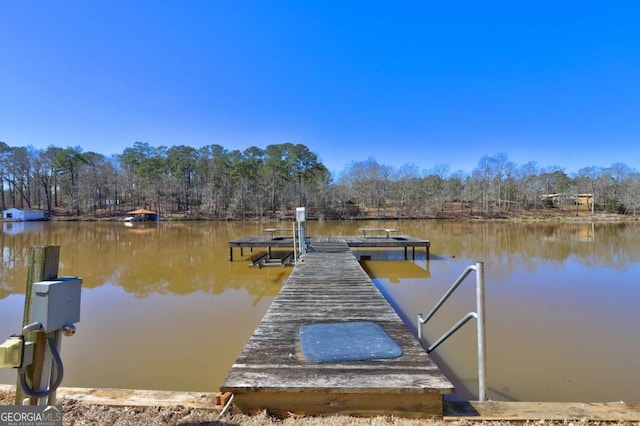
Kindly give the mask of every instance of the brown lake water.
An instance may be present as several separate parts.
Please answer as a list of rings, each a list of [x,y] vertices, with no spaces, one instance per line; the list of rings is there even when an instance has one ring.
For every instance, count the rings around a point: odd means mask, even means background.
[[[467,266],[477,261],[485,262],[487,327],[487,380],[491,400],[566,401],[611,401],[640,402],[640,226],[634,224],[588,223],[540,224],[440,221],[390,221],[365,224],[369,227],[395,227],[403,234],[431,240],[431,260],[426,260],[423,250],[416,250],[416,261],[404,261],[402,250],[360,250],[355,255],[372,257],[363,263],[378,287],[415,333],[417,312],[427,313]],[[77,275],[83,279],[81,319],[75,336],[63,339],[62,355],[65,365],[64,386],[132,388],[168,390],[215,391],[289,275],[291,268],[248,268],[248,257],[240,258],[237,248],[232,263],[228,259],[228,240],[265,233],[261,230],[275,224],[251,223],[201,222],[160,223],[150,228],[132,228],[120,223],[4,223],[0,239],[2,266],[0,273],[0,341],[21,329],[29,247],[48,243],[61,246],[59,275]],[[477,398],[477,371],[475,325],[473,320],[432,354],[456,386],[457,397]],[[425,328],[426,340],[433,341],[466,313],[475,309],[475,278],[467,280]],[[361,222],[308,222],[308,235],[357,235]],[[15,384],[15,371],[0,369],[0,383]]]

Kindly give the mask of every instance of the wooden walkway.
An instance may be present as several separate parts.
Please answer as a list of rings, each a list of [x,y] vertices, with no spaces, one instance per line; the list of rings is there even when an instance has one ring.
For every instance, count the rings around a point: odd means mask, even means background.
[[[375,286],[350,251],[351,239],[340,237],[324,237],[310,240],[311,251],[300,260],[221,385],[221,391],[234,393],[234,403],[241,411],[250,413],[265,409],[274,415],[285,417],[292,413],[303,415],[344,414],[365,416],[394,415],[409,417],[443,416],[443,394],[453,393],[453,386],[438,368]],[[404,351],[400,357],[391,359],[335,363],[313,363],[304,358],[300,350],[299,330],[302,325],[326,322],[345,322],[349,321],[370,321],[379,325]]]

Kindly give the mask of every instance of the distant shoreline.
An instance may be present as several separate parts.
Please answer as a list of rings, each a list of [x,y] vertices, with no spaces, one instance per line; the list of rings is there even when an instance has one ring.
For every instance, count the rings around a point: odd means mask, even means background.
[[[437,221],[445,220],[462,221],[492,221],[535,222],[631,222],[640,221],[640,215],[636,216],[601,213],[603,214],[585,215],[516,215],[484,216],[461,216],[453,215],[421,217],[397,217],[393,216],[381,217],[365,217],[345,219],[326,219],[314,217],[307,217],[308,221],[351,221],[355,222],[388,221],[412,221],[416,220]],[[265,218],[248,218],[243,220],[239,218],[221,219],[214,219],[198,216],[173,215],[169,217],[163,216],[157,220],[161,222],[205,221],[214,222],[268,222],[273,223],[295,221],[294,216],[281,219]],[[123,217],[97,217],[85,215],[81,216],[54,216],[48,220],[61,222],[68,221],[99,222],[123,222]]]
[[[575,211],[558,211],[554,209],[536,210],[519,213],[499,213],[488,215],[475,215],[457,212],[450,212],[443,214],[414,217],[391,215],[385,215],[377,216],[373,214],[365,216],[346,218],[327,218],[321,215],[308,214],[307,221],[351,221],[355,222],[390,221],[410,221],[417,220],[438,221],[442,220],[457,221],[496,221],[529,222],[616,222],[624,223],[640,221],[640,215],[628,215],[602,212],[594,214],[581,210],[577,216]],[[159,214],[157,221],[162,222],[206,221],[213,222],[261,222],[274,223],[295,221],[295,212],[288,212],[277,217],[253,217],[239,218],[233,217],[222,219],[212,218],[202,214],[188,215],[181,213]],[[113,214],[104,213],[76,215],[68,214],[56,211],[44,221],[63,222],[123,222],[127,214],[120,212]],[[0,222],[25,222],[17,220],[0,218]]]

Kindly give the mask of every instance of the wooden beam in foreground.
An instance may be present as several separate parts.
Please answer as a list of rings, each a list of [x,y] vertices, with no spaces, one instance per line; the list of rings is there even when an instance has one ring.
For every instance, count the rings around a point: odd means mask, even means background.
[[[478,421],[540,421],[544,420],[551,421],[574,420],[605,421],[640,421],[640,404],[619,402],[603,403],[557,402],[511,402],[491,401],[485,402],[462,401],[458,402],[444,402],[444,420],[451,421],[469,420]]]
[[[261,411],[254,407],[267,407],[270,414],[280,418],[305,416],[311,413],[311,416],[320,416],[341,415],[366,417],[383,416],[393,416],[410,418],[424,417],[423,413],[442,413],[442,394],[399,394],[393,395],[382,393],[353,393],[307,392],[282,392],[258,393],[237,394],[233,404],[243,412],[249,414],[255,414]],[[245,411],[243,407],[249,407]]]

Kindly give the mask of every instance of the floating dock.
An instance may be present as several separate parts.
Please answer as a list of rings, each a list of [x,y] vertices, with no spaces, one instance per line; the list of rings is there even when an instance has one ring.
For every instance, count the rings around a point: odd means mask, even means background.
[[[454,387],[439,369],[372,282],[351,251],[349,247],[406,247],[429,247],[428,241],[413,239],[396,240],[392,237],[307,237],[310,251],[299,259],[289,278],[272,304],[221,385],[221,391],[233,393],[235,406],[243,412],[252,413],[265,409],[276,416],[341,414],[362,416],[393,415],[405,417],[438,417],[443,415],[443,395],[453,393]],[[377,324],[402,350],[402,354],[395,358],[321,363],[309,361],[301,351],[300,327],[316,324],[352,323],[369,322]],[[293,240],[274,236],[269,238],[253,237],[231,242],[229,247],[292,247]]]

